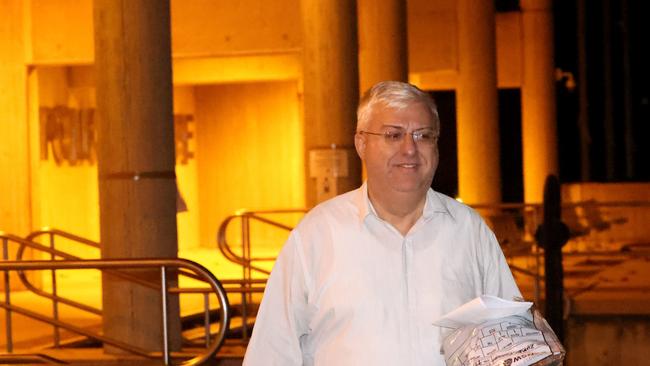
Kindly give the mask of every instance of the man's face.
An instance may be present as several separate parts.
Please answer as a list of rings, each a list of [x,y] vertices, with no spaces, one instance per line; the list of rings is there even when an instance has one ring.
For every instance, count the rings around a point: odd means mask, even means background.
[[[355,137],[355,145],[359,155],[366,165],[368,185],[372,192],[382,195],[399,193],[416,193],[424,196],[431,184],[438,162],[437,132],[434,128],[433,118],[425,105],[416,102],[401,110],[387,108],[380,105],[376,107],[370,116],[369,122],[362,130],[366,132],[383,134],[385,133],[406,132],[399,141],[392,141],[384,136],[361,133],[357,133]],[[410,133],[415,131],[433,133],[435,137],[432,141],[416,141]]]

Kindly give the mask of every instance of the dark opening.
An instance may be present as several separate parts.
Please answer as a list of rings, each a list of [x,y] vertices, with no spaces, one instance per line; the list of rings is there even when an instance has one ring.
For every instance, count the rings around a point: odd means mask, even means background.
[[[430,93],[436,102],[439,112],[441,127],[439,142],[439,164],[432,183],[432,188],[437,191],[452,197],[457,197],[458,193],[458,174],[457,151],[456,128],[456,106],[455,91],[432,91]]]
[[[499,114],[500,159],[501,173],[501,193],[503,202],[523,202],[523,183],[522,150],[521,115],[521,96],[520,89],[500,89],[498,92]]]

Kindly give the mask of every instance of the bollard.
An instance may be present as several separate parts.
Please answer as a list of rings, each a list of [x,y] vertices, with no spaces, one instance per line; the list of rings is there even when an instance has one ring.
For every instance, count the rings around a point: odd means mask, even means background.
[[[567,242],[569,238],[569,229],[561,220],[561,207],[560,186],[557,176],[550,175],[546,178],[544,190],[543,222],[537,229],[535,236],[537,242],[544,249],[545,265],[545,318],[558,337],[560,342],[564,342],[563,311],[563,281],[562,248]]]

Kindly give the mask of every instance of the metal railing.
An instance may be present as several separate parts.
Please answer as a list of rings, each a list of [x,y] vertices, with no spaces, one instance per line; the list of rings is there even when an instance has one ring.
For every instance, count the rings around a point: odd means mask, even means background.
[[[29,354],[0,354],[0,365],[28,364],[32,365],[37,364],[51,364],[56,365],[67,364],[62,361],[52,357],[46,355],[35,353]]]
[[[543,249],[539,247],[535,241],[535,231],[541,223],[543,214],[543,204],[509,203],[500,204],[476,204],[471,206],[483,214],[495,233],[509,261],[510,268],[515,273],[530,278],[533,283],[534,300],[539,302],[543,279]],[[249,211],[227,217],[219,227],[217,238],[219,249],[228,260],[242,266],[244,282],[243,287],[252,280],[252,272],[268,275],[269,271],[259,266],[255,262],[274,261],[275,257],[255,257],[252,253],[250,226],[253,220],[289,231],[294,228],[267,218],[261,214],[290,213],[305,213],[307,209],[287,209],[289,210]],[[641,201],[607,202],[598,202],[590,200],[582,202],[563,203],[563,218],[572,230],[573,237],[585,240],[588,235],[600,232],[612,226],[624,223],[625,219],[621,217],[607,218],[602,215],[601,209],[650,207],[650,202]],[[597,256],[622,254],[628,257],[647,253],[635,254],[635,249],[650,248],[650,243],[646,246],[631,244],[622,247],[621,250],[568,252],[564,254],[569,257],[580,256]],[[226,235],[229,225],[236,220],[241,220],[241,252],[237,254],[227,240]],[[514,264],[512,258],[517,256],[533,258],[533,265],[524,267]],[[242,302],[246,303],[247,299],[243,297]]]
[[[243,266],[243,279],[251,279],[253,270],[267,276],[271,272],[252,263],[257,262],[263,262],[274,261],[276,257],[254,257],[251,252],[251,222],[255,221],[290,232],[294,228],[278,221],[277,222],[261,215],[270,214],[289,214],[306,213],[308,209],[283,209],[279,210],[270,210],[248,211],[240,212],[234,215],[229,216],[220,224],[217,235],[217,241],[219,249],[224,256],[232,262]],[[227,238],[228,226],[237,218],[241,224],[241,242],[242,250],[241,254],[236,254]]]
[[[205,339],[205,352],[195,355],[180,364],[185,365],[197,365],[205,362],[215,355],[224,342],[231,316],[227,295],[221,283],[204,267],[192,261],[180,259],[145,258],[141,259],[79,260],[64,252],[10,234],[0,233],[0,239],[3,245],[3,257],[4,261],[0,262],[0,271],[4,271],[4,285],[5,297],[0,306],[5,309],[6,316],[7,352],[12,353],[13,347],[11,313],[17,313],[51,325],[55,327],[55,338],[59,328],[97,340],[134,354],[150,358],[162,358],[165,364],[170,364],[173,357],[187,356],[187,354],[176,354],[169,350],[168,310],[167,306],[169,294],[202,293],[204,297]],[[11,286],[9,272],[16,271],[24,284],[38,295],[46,297],[56,303],[60,302],[101,316],[101,310],[37,289],[26,278],[24,271],[95,269],[132,280],[135,276],[120,272],[127,269],[156,269],[160,269],[160,284],[156,285],[149,282],[139,281],[159,290],[161,294],[162,322],[163,329],[162,352],[151,352],[102,335],[63,321],[58,316],[58,311],[54,306],[52,318],[11,303]],[[22,252],[27,247],[49,253],[65,260],[22,260],[8,261],[9,243],[20,245]],[[174,269],[178,274],[206,283],[209,287],[182,288],[168,286],[167,269]],[[209,294],[215,294],[219,304],[218,314],[219,326],[215,338],[211,339]]]
[[[24,239],[12,235],[13,241],[19,245],[16,255],[16,260],[21,261],[27,248],[49,256],[51,260],[85,260],[90,258],[82,258],[68,253],[56,248],[56,238],[59,237],[67,239],[77,244],[81,244],[96,249],[100,249],[100,244],[96,242],[61,230],[45,228],[41,230],[33,232]],[[47,299],[52,302],[52,313],[55,320],[59,320],[59,305],[63,304],[84,312],[101,316],[102,310],[68,298],[64,297],[58,295],[58,289],[56,271],[55,269],[50,269],[50,278],[52,286],[52,293],[47,292],[32,284],[23,271],[18,271],[18,277],[25,288],[36,295]],[[157,289],[151,282],[145,281],[135,276],[119,272],[107,270],[106,272],[110,273],[114,276],[148,288]],[[59,347],[60,343],[60,332],[59,327],[55,324],[53,330],[54,347]],[[48,246],[43,245],[35,241],[38,237],[47,236]]]
[[[60,239],[64,239],[76,245],[81,244],[80,248],[89,247],[99,250],[102,246],[98,242],[69,233],[58,229],[44,228],[28,235],[25,240],[30,243],[19,246],[16,256],[17,260],[23,260],[27,248],[31,248],[44,254],[51,259],[78,260],[84,259],[61,250]],[[250,296],[255,293],[260,293],[264,292],[265,279],[221,279],[221,283],[228,294],[232,293],[239,294],[244,298],[241,313],[243,319],[241,344],[246,344],[248,337],[248,330],[247,323],[250,318],[249,314],[249,307],[253,302]],[[59,305],[63,304],[91,314],[102,315],[102,310],[59,295],[55,272],[55,270],[51,270],[52,293],[44,291],[30,281],[24,273],[19,271],[18,276],[25,288],[34,294],[52,301],[52,311],[54,318],[58,319]],[[123,273],[105,270],[113,275],[134,283],[151,288],[152,284],[130,275]],[[53,332],[54,346],[59,347],[60,342],[59,329],[58,325],[53,325]],[[209,323],[204,318],[205,333],[208,338]],[[40,239],[46,244],[44,245],[36,241]],[[185,343],[192,343],[186,339]],[[231,330],[233,334],[236,330]]]
[[[50,260],[64,259],[65,260],[78,260],[89,259],[79,257],[57,249],[56,246],[56,238],[59,237],[67,239],[75,243],[90,247],[98,251],[98,255],[95,259],[99,259],[99,250],[101,247],[99,243],[92,240],[57,229],[45,228],[29,233],[25,240],[31,244],[21,243],[16,253],[16,260],[23,260],[26,248],[34,249],[49,255]],[[32,284],[23,271],[18,271],[19,278],[26,289],[39,296],[48,299],[52,302],[52,312],[54,319],[59,320],[59,304],[64,304],[85,312],[101,316],[102,310],[58,295],[58,290],[56,270],[52,269],[50,272],[50,279],[52,286],[52,292],[49,293],[40,289],[36,286]],[[54,347],[58,348],[60,345],[60,331],[58,325],[53,325],[53,333]],[[39,237],[46,237],[48,245],[44,246],[36,241]],[[147,286],[148,282],[140,281],[136,278],[134,281]]]
[[[257,265],[256,262],[270,262],[275,261],[276,257],[258,257],[253,255],[251,241],[251,222],[258,222],[288,232],[293,231],[293,227],[271,219],[262,215],[293,214],[303,214],[307,212],[307,209],[281,209],[277,210],[244,211],[227,217],[221,224],[218,229],[217,238],[218,248],[225,258],[234,263],[242,266],[242,280],[229,281],[229,284],[239,284],[239,288],[237,291],[241,293],[241,313],[243,325],[242,330],[242,339],[245,343],[248,338],[248,331],[247,322],[251,316],[248,313],[249,304],[253,304],[252,293],[262,293],[264,290],[265,279],[253,279],[253,271],[268,277],[270,271]],[[237,254],[227,239],[228,227],[237,220],[240,220],[241,230],[241,253]]]

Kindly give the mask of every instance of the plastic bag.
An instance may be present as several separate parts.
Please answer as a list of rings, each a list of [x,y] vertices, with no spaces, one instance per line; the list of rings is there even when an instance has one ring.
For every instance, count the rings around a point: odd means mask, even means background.
[[[464,326],[455,330],[444,339],[441,351],[444,355],[447,366],[557,366],[562,365],[565,354],[565,350],[546,321],[537,310],[533,310],[532,322],[528,317],[521,315],[514,315],[487,321],[477,325],[473,324]]]

